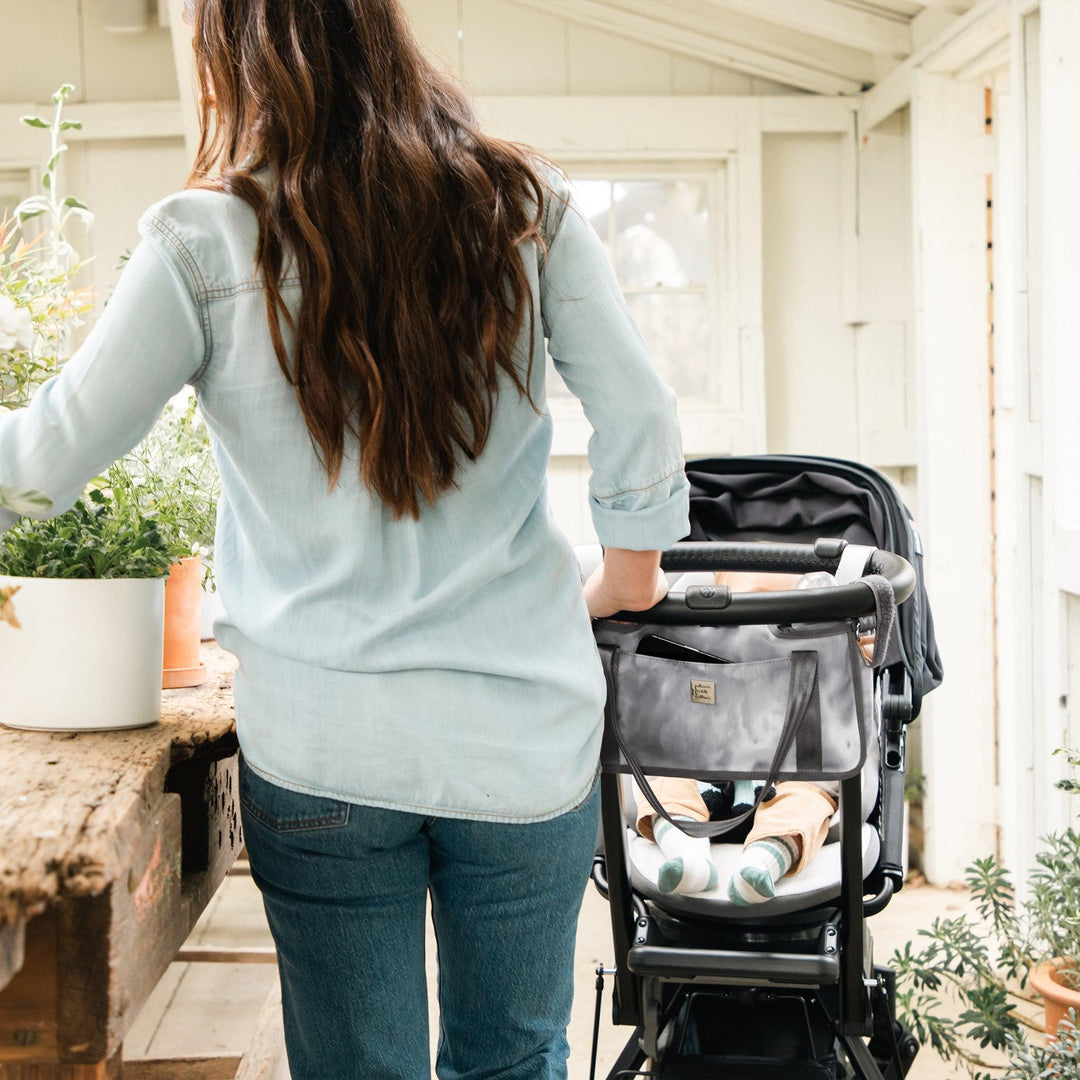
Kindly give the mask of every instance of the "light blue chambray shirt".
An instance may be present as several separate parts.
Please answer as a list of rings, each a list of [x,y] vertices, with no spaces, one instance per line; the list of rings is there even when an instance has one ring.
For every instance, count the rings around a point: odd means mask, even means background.
[[[253,268],[258,226],[252,210],[238,197],[189,189],[152,206],[139,222],[142,238],[100,320],[61,374],[42,387],[28,408],[0,419],[0,483],[45,492],[58,514],[73,503],[88,481],[143,438],[168,399],[189,383],[195,388],[223,481],[215,546],[216,575],[227,616],[214,625],[220,643],[239,659],[235,682],[238,735],[247,761],[266,778],[287,787],[369,805],[454,817],[509,821],[544,820],[575,806],[589,790],[597,768],[605,687],[572,549],[552,519],[545,491],[553,422],[544,400],[544,337],[562,379],[582,402],[594,432],[589,443],[591,513],[602,544],[641,550],[666,548],[688,533],[688,496],[673,392],[660,382],[598,239],[576,205],[550,200],[545,220],[546,259],[532,243],[521,248],[540,318],[518,347],[523,364],[533,355],[531,390],[538,414],[505,377],[486,449],[477,461],[460,465],[459,485],[413,519],[398,520],[358,482],[355,443],[333,492],[316,457],[293,390],[279,369],[268,331],[263,290]],[[295,305],[300,282],[287,276],[283,291]],[[550,183],[566,197],[570,185],[554,172]]]

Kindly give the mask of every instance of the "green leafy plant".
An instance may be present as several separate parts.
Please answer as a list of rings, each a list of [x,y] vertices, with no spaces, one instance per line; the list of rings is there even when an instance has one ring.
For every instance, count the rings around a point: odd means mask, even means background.
[[[1072,827],[1046,837],[1027,879],[1027,896],[1018,900],[1010,875],[995,856],[974,861],[965,872],[978,917],[935,918],[930,927],[919,931],[919,948],[909,942],[891,958],[898,977],[898,1002],[903,1022],[945,1059],[961,1061],[975,1080],[1051,1077],[1080,1077],[1080,1056],[1075,1036],[1045,1050],[1032,1035],[1043,1027],[1028,1014],[1039,999],[1028,987],[1029,973],[1042,962],[1060,957],[1065,963],[1057,975],[1064,985],[1080,990],[1080,832]],[[1068,762],[1069,776],[1055,785],[1071,795],[1080,792],[1075,772],[1080,765],[1080,750],[1059,750]]]
[[[60,166],[68,148],[62,139],[65,132],[82,127],[80,122],[63,119],[64,106],[74,89],[66,83],[53,95],[54,117],[50,123],[37,116],[22,117],[22,124],[50,132],[50,154],[41,179],[42,192],[23,201],[15,210],[15,218],[0,220],[0,408],[24,407],[38,385],[56,373],[67,358],[71,334],[91,307],[89,291],[76,286],[76,278],[84,266],[65,234],[73,216],[89,227],[94,216],[79,199],[61,193]],[[35,220],[45,225],[38,236],[27,236],[25,223]]]
[[[198,555],[205,562],[208,581],[212,581],[211,558],[214,537],[220,481],[210,449],[208,432],[198,416],[196,399],[192,396],[183,407],[171,403],[143,443],[110,469],[105,479],[114,497],[133,514],[152,517],[175,559]]]
[[[105,579],[155,577],[164,575],[175,558],[154,520],[124,512],[123,505],[106,491],[94,488],[69,511],[49,520],[23,519],[0,537],[0,573],[13,577],[78,579],[101,578]]]

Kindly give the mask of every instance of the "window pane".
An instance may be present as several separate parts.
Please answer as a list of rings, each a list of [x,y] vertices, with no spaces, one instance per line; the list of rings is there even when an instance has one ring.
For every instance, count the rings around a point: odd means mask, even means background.
[[[670,181],[620,181],[613,184],[616,221],[615,264],[620,282],[625,287],[682,287],[707,285],[710,275],[710,239],[707,183],[703,181],[674,180]]]
[[[631,311],[651,350],[654,363],[663,380],[680,395],[703,396],[707,393],[712,341],[712,320],[710,306],[705,295],[665,294],[660,293],[631,296],[628,300]]]
[[[574,193],[586,218],[597,233],[603,245],[609,261],[614,262],[609,242],[609,226],[613,205],[612,183],[607,180],[586,179],[571,181]]]

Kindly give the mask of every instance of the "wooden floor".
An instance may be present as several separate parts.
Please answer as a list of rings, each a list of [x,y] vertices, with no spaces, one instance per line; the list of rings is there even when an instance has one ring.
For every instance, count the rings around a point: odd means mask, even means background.
[[[125,1059],[242,1052],[247,1045],[274,973],[272,965],[174,963],[148,1001],[125,1039]],[[606,904],[589,886],[579,927],[577,958],[577,990],[570,1032],[571,1051],[570,1080],[587,1080],[594,1002],[595,966],[600,962],[611,963]],[[205,948],[235,948],[270,945],[271,941],[256,888],[248,877],[229,877],[205,912],[187,944]],[[937,915],[956,914],[966,905],[966,893],[924,886],[905,889],[872,924],[877,958],[885,958]],[[601,1035],[598,1074],[603,1077],[625,1041],[628,1031],[611,1027],[605,1002]],[[964,1075],[945,1066],[928,1050],[921,1052],[908,1080],[952,1080]],[[434,983],[434,940],[429,928],[428,953],[429,982]],[[288,1070],[282,1065],[273,1080],[288,1080]]]

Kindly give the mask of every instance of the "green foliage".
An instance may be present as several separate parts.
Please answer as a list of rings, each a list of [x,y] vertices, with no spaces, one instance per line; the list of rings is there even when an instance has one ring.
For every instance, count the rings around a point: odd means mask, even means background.
[[[65,234],[72,216],[89,225],[94,217],[79,199],[61,194],[60,166],[68,148],[61,139],[64,131],[80,128],[80,123],[62,119],[63,109],[74,87],[67,83],[54,94],[55,113],[51,124],[39,117],[22,117],[22,123],[29,127],[43,129],[50,133],[51,149],[41,180],[42,193],[30,197],[17,206],[14,220],[0,220],[0,408],[18,408],[26,405],[36,387],[58,371],[67,357],[70,335],[91,307],[88,291],[75,286],[75,280],[83,266]],[[26,234],[23,227],[29,220],[44,226],[36,237]]]
[[[210,450],[208,433],[198,417],[196,400],[193,396],[183,408],[170,404],[144,442],[125,458],[111,467],[106,478],[113,495],[131,514],[152,517],[175,560],[195,555],[203,558],[210,580],[210,559],[214,537],[220,480]]]
[[[131,515],[107,491],[94,489],[66,513],[45,521],[24,518],[11,529],[0,535],[0,573],[14,577],[81,579],[96,578],[138,578],[163,576],[175,559],[153,520]]]
[[[1009,1039],[1008,1054],[1010,1063],[1001,1080],[1076,1080],[1080,1080],[1080,1018],[1075,1010],[1071,1010],[1069,1017],[1072,1027],[1067,1023],[1060,1024],[1056,1039],[1049,1041],[1046,1045],[1028,1044],[1016,1038]]]
[[[1040,1078],[1080,1078],[1080,1047],[1074,1034],[1047,1049],[1024,1033],[1042,1030],[1017,1008],[1038,1001],[1026,988],[1029,974],[1038,964],[1055,957],[1065,958],[1064,982],[1080,989],[1080,834],[1074,827],[1046,837],[1029,874],[1026,900],[1018,901],[1010,876],[995,856],[975,860],[964,873],[978,914],[936,919],[891,958],[897,973],[900,1019],[944,1059],[961,1061],[975,1080],[1036,1080]],[[1080,750],[1062,750],[1070,766],[1070,778],[1056,784],[1072,794],[1080,789],[1072,773],[1080,764]]]
[[[905,775],[905,798],[907,802],[916,805],[920,805],[924,802],[926,791],[926,778],[924,773],[918,769],[913,767],[908,769]]]

